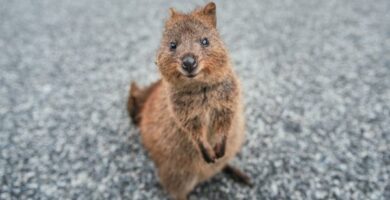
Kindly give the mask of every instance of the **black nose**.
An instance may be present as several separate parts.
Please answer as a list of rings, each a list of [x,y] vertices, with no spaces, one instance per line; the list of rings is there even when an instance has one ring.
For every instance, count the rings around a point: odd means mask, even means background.
[[[190,73],[191,73],[196,69],[197,65],[196,60],[193,55],[187,55],[182,58],[182,68],[186,71]]]

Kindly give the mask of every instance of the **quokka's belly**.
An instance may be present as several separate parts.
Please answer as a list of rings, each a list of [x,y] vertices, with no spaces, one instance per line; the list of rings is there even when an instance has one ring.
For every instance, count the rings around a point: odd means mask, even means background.
[[[155,94],[151,95],[151,99],[148,99],[142,112],[141,130],[142,142],[155,164],[157,168],[164,166],[170,166],[167,168],[174,168],[179,166],[182,170],[197,177],[197,182],[201,182],[206,180],[218,173],[227,163],[233,159],[240,150],[241,147],[244,140],[244,119],[241,109],[238,110],[231,125],[231,129],[228,135],[226,147],[225,155],[214,163],[210,164],[205,162],[195,146],[188,138],[168,115],[169,111],[167,107],[161,104],[164,100],[159,93],[161,89],[157,89]]]

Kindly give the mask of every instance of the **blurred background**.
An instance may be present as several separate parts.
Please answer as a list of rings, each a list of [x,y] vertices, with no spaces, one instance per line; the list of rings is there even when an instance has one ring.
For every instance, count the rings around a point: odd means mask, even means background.
[[[236,70],[242,81],[246,106],[247,140],[242,150],[233,163],[251,175],[256,186],[248,188],[238,184],[222,174],[199,186],[191,194],[191,199],[390,199],[390,0],[280,0],[264,0],[234,1],[217,1],[218,28],[230,52]],[[134,80],[144,86],[159,78],[154,61],[162,31],[163,21],[168,15],[168,7],[174,7],[182,11],[189,11],[197,6],[204,5],[206,1],[171,1],[89,0],[67,1],[37,0],[0,1],[0,199],[167,199],[155,175],[153,165],[140,143],[139,130],[130,123],[125,107],[129,83]]]

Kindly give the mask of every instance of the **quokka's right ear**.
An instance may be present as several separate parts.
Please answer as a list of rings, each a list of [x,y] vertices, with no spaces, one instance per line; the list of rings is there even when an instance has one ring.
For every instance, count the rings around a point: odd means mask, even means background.
[[[176,17],[178,14],[178,13],[175,9],[171,7],[170,9],[169,7],[169,16],[172,18]]]

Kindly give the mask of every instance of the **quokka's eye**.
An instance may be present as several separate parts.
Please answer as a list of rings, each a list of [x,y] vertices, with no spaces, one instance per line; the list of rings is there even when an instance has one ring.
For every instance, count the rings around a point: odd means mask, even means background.
[[[202,46],[206,47],[209,46],[209,42],[207,38],[203,38],[201,41]]]
[[[170,43],[169,47],[171,51],[175,50],[177,47],[177,46],[176,42],[170,42]]]

